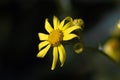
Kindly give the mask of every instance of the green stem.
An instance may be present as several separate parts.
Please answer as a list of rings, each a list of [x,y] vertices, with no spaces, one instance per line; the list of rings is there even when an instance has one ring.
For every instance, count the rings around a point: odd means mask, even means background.
[[[85,49],[88,49],[93,51],[98,52],[102,54],[108,58],[108,59],[112,60],[112,62],[116,64],[116,65],[120,67],[120,64],[114,60],[104,52],[98,48],[88,47],[89,46],[84,46]]]

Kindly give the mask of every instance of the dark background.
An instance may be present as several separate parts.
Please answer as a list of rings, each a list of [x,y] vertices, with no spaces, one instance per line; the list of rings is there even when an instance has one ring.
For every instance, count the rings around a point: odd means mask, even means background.
[[[82,54],[78,55],[71,52],[71,49],[67,49],[68,53],[67,54],[67,59],[65,64],[62,69],[59,67],[59,63],[54,71],[50,71],[52,60],[52,55],[51,53],[47,54],[45,58],[42,59],[36,58],[36,56],[38,52],[38,45],[39,43],[38,32],[46,32],[44,28],[44,22],[46,17],[52,20],[52,19],[54,15],[58,17],[61,21],[65,16],[70,16],[74,18],[81,18],[85,21],[85,26],[82,37],[83,39],[84,44],[88,46],[95,47],[100,43],[104,42],[104,41],[109,35],[109,30],[112,29],[118,19],[120,19],[120,5],[119,0],[0,0],[0,80],[54,80],[65,80],[63,79],[72,80],[120,80],[120,68],[117,66],[103,55],[102,55],[97,52],[96,52],[89,50],[85,50]]]

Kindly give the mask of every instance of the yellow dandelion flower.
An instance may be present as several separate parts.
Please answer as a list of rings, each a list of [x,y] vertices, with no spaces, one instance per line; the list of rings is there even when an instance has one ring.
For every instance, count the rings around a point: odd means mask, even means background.
[[[66,58],[66,53],[64,47],[61,42],[63,41],[67,41],[79,36],[75,35],[77,34],[70,33],[74,31],[74,30],[81,29],[81,27],[79,26],[71,26],[72,20],[72,18],[71,17],[67,17],[60,22],[56,16],[54,16],[53,19],[53,27],[51,26],[47,18],[46,17],[45,23],[45,27],[46,31],[50,34],[40,33],[38,33],[39,39],[44,42],[39,43],[38,47],[40,51],[39,52],[37,55],[37,57],[44,58],[44,57],[50,48],[51,47],[53,47],[53,60],[51,68],[51,70],[54,70],[55,69],[58,58],[59,57],[61,63],[61,67],[63,66]],[[65,21],[68,21],[66,24]]]

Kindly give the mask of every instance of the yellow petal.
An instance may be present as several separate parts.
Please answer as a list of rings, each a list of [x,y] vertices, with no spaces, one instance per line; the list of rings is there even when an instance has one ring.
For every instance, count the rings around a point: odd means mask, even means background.
[[[48,46],[41,50],[37,55],[37,57],[44,58],[44,57],[48,51],[51,46],[52,45],[48,45]]]
[[[75,30],[82,28],[79,26],[73,26],[69,28],[68,27],[65,31],[64,29],[64,34],[68,34]]]
[[[60,22],[56,16],[55,17],[54,15],[53,20],[54,29],[58,29],[58,27],[60,23]]]
[[[43,47],[44,47],[48,45],[50,43],[48,41],[44,41],[40,43],[39,43],[38,47],[40,51]]]
[[[46,19],[45,22],[45,28],[48,33],[50,33],[53,29],[49,22],[48,23],[48,19]]]
[[[66,34],[68,35],[64,35],[63,39],[64,41],[74,39],[72,38],[79,37],[77,35],[73,34]]]
[[[66,58],[66,55],[65,50],[62,44],[61,43],[58,47],[59,52],[59,56],[61,64],[61,68],[63,66]]]
[[[48,36],[50,36],[48,34],[40,33],[38,33],[39,39],[42,40],[48,40]]]
[[[72,22],[67,22],[69,23],[66,23],[62,29],[63,31],[71,26]]]
[[[58,51],[57,47],[53,47],[53,60],[51,70],[54,70],[55,69],[58,58]]]
[[[60,24],[59,29],[63,29],[61,28],[63,27],[66,20],[71,21],[72,21],[72,18],[70,17],[66,17],[65,20],[64,18]]]

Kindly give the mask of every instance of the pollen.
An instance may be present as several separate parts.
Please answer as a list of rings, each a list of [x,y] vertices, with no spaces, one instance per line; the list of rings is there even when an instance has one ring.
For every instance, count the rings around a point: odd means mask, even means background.
[[[63,39],[63,32],[61,30],[57,29],[55,30],[53,30],[50,34],[48,38],[49,43],[53,46],[58,46]]]

